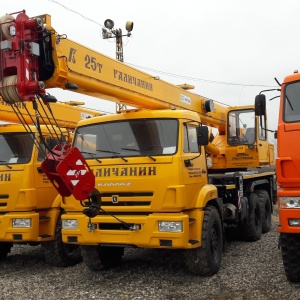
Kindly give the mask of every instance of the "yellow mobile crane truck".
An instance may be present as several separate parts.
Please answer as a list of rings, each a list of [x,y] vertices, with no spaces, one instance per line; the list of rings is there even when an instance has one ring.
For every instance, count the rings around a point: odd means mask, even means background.
[[[53,148],[42,164],[42,169],[62,196],[62,207],[66,213],[62,215],[62,239],[66,244],[81,245],[84,262],[94,271],[102,267],[113,267],[121,262],[125,247],[180,249],[188,270],[196,274],[209,275],[217,273],[221,264],[224,230],[227,225],[237,226],[245,240],[254,241],[260,239],[262,232],[270,231],[272,206],[275,191],[274,148],[268,142],[268,131],[259,129],[259,122],[267,123],[266,116],[259,120],[255,115],[253,106],[228,107],[188,91],[189,85],[175,86],[72,41],[64,34],[59,34],[52,28],[49,14],[29,18],[23,10],[15,16],[7,15],[2,18],[3,43],[1,49],[3,57],[2,64],[1,93],[6,102],[16,102],[33,101],[38,94],[44,101],[50,97],[44,89],[57,87],[74,90],[79,93],[94,96],[134,107],[130,110],[122,111],[117,114],[97,117],[79,122],[72,145],[64,143]],[[209,133],[208,126],[219,129],[215,137]]]
[[[59,266],[72,265],[82,260],[80,250],[78,246],[63,244],[61,238],[61,215],[62,211],[59,199],[56,197],[58,193],[42,170],[40,165],[46,154],[46,149],[40,146],[39,140],[42,133],[45,142],[54,145],[62,140],[62,135],[65,140],[70,140],[70,131],[74,131],[78,121],[88,118],[98,116],[100,112],[77,106],[84,103],[71,101],[67,103],[51,103],[51,113],[56,116],[55,120],[47,111],[40,110],[40,123],[45,125],[40,126],[40,133],[34,124],[36,120],[35,115],[36,111],[27,103],[8,104],[0,98],[0,120],[7,123],[0,125],[0,202],[0,260],[6,257],[14,243],[27,243],[31,245],[41,245],[47,263]],[[20,120],[14,110],[20,111]],[[19,123],[27,123],[26,128]],[[60,131],[57,126],[61,127]]]

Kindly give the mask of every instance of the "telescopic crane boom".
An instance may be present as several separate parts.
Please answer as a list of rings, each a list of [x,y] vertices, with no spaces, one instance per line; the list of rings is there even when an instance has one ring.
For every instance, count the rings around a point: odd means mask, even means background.
[[[206,98],[190,92],[186,90],[186,86],[176,86],[113,59],[68,39],[66,35],[58,34],[51,25],[51,17],[46,14],[31,19],[23,11],[18,13],[16,18],[12,15],[6,15],[1,18],[1,50],[5,50],[2,60],[1,91],[3,98],[10,103],[15,102],[32,101],[37,94],[47,99],[45,88],[61,88],[96,97],[138,108],[155,109],[167,109],[174,108],[194,111],[201,115],[201,123],[218,128],[221,132],[225,132],[226,116],[225,110],[227,107],[214,102]]]
[[[70,102],[56,102],[51,104],[51,110],[53,115],[47,114],[45,110],[40,110],[40,116],[43,120],[42,123],[46,125],[56,125],[60,127],[70,129],[74,129],[79,121],[85,119],[101,115],[101,112],[94,110],[78,106],[80,105],[84,105],[84,102],[68,101]],[[20,123],[23,121],[30,125],[35,123],[35,114],[36,112],[30,104],[25,102],[20,103],[16,103],[11,105],[2,100],[0,96],[0,121],[16,123]],[[15,112],[17,110],[21,113],[22,119],[20,120],[18,116]]]

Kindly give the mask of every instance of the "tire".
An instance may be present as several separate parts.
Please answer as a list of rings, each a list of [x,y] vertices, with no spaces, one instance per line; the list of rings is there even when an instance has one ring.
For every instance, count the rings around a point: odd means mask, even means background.
[[[124,247],[100,247],[99,250],[99,256],[102,263],[105,269],[107,269],[119,266],[122,262],[122,258],[124,254]]]
[[[272,222],[272,215],[271,217],[272,212],[270,198],[268,192],[264,190],[258,190],[254,192],[256,193],[259,198],[261,207],[262,223],[262,233],[266,233],[270,231],[271,230]]]
[[[59,267],[63,267],[72,266],[81,262],[82,261],[81,250],[80,245],[70,244],[66,244],[62,242],[62,236],[61,232],[62,226],[62,221],[59,215],[56,226],[54,239],[51,241],[41,243],[42,252],[43,252],[46,263],[51,266]]]
[[[259,198],[255,193],[251,193],[250,196],[250,202],[248,214],[246,220],[242,225],[242,232],[244,237],[246,241],[252,242],[256,241],[260,239],[262,234],[262,219],[260,202]]]
[[[295,283],[300,283],[300,251],[299,253],[300,245],[300,234],[290,234],[280,233],[280,243],[283,263],[286,276],[288,281]]]
[[[91,270],[98,271],[102,269],[108,269],[119,266],[121,264],[123,255],[124,255],[124,247],[110,247],[90,246],[82,246],[82,254],[84,263],[88,266]]]
[[[81,252],[83,259],[83,261],[88,268],[94,271],[99,271],[104,268],[103,267],[99,255],[99,246],[90,246],[82,245],[81,248]]]
[[[216,274],[219,270],[221,265],[223,244],[223,233],[221,221],[220,216],[216,208],[212,206],[206,206],[204,213],[204,217],[202,231],[202,246],[198,248],[184,250],[183,254],[186,267],[190,272],[197,275],[206,276],[210,276]]]
[[[13,245],[13,243],[9,242],[0,242],[0,260],[4,260],[10,252]]]

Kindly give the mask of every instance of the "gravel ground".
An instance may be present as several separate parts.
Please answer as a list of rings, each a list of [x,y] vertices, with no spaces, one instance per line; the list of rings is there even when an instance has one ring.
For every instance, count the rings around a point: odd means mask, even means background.
[[[268,233],[263,235],[260,241],[253,243],[247,243],[236,239],[232,236],[228,237],[227,249],[224,253],[221,270],[218,274],[207,278],[194,276],[185,271],[180,255],[176,251],[147,249],[126,249],[123,264],[117,268],[98,272],[94,272],[88,269],[83,263],[69,268],[56,268],[47,266],[44,261],[39,246],[34,247],[22,245],[15,245],[5,261],[0,262],[0,299],[131,299],[216,299],[221,300],[242,299],[282,299],[300,299],[300,284],[291,284],[286,280],[281,259],[281,254],[278,248],[278,215],[276,211],[273,215],[273,223],[272,230]]]

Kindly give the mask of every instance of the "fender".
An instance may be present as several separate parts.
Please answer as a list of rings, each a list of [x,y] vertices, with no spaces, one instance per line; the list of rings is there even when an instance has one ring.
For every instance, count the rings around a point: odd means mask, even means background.
[[[61,208],[62,204],[62,196],[58,194],[55,198],[51,206],[51,208]]]
[[[207,184],[201,189],[199,193],[196,201],[195,208],[204,208],[210,200],[213,200],[218,198],[218,192],[216,186],[215,186],[211,184]]]

